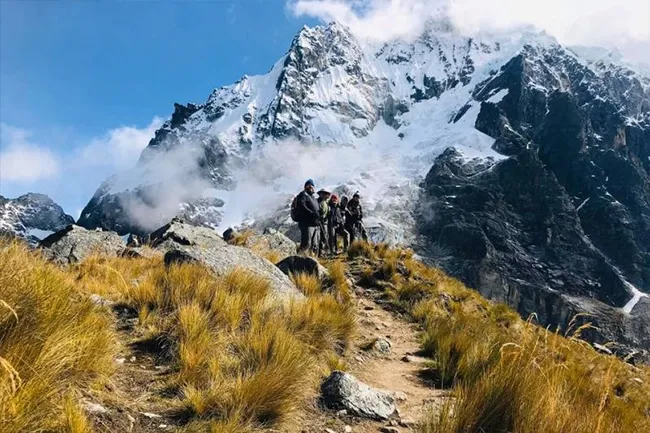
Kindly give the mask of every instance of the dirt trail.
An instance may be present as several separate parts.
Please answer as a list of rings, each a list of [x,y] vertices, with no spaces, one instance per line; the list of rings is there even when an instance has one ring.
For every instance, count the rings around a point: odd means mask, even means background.
[[[316,433],[345,432],[346,426],[352,427],[352,432],[365,433],[378,433],[385,427],[391,427],[400,432],[415,432],[415,423],[419,422],[427,409],[440,407],[448,396],[448,391],[436,389],[421,378],[421,374],[426,368],[426,363],[429,359],[417,356],[419,350],[418,335],[418,326],[410,322],[398,313],[384,309],[380,303],[375,302],[369,292],[356,288],[357,335],[345,357],[349,372],[371,387],[395,393],[398,410],[394,420],[390,421],[371,421],[345,416],[315,408],[302,416],[298,422],[302,427],[289,432]],[[384,354],[367,347],[377,338],[382,338],[390,342],[390,353]]]

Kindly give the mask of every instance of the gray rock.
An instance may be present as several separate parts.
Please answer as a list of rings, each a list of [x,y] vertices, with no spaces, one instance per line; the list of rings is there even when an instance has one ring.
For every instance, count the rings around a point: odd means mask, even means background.
[[[113,232],[106,232],[99,230],[88,230],[76,225],[71,225],[43,239],[39,245],[42,250],[44,257],[58,264],[69,264],[83,261],[84,259],[94,253],[110,256],[117,256],[124,250],[125,244],[119,235]]]
[[[273,294],[283,299],[294,298],[303,298],[304,296],[295,286],[288,277],[269,261],[261,257],[244,247],[233,246],[225,244],[207,248],[179,246],[175,249],[171,249],[165,254],[164,261],[167,266],[176,263],[201,263],[210,268],[216,275],[223,276],[237,268],[242,268],[269,281]]]
[[[296,243],[275,229],[268,228],[261,234],[256,234],[249,237],[243,245],[259,252],[271,251],[275,251],[280,254],[280,261],[290,256],[293,256],[297,254],[297,250]]]
[[[383,338],[378,338],[373,342],[372,349],[375,351],[382,354],[389,354],[391,350],[391,343],[387,340]]]
[[[301,273],[315,275],[321,279],[329,275],[327,269],[320,264],[316,259],[304,256],[290,256],[277,263],[277,267],[286,275],[297,274]]]
[[[346,409],[351,414],[362,417],[379,420],[386,420],[396,411],[395,400],[388,392],[374,389],[359,381],[353,376],[347,373],[339,371],[333,371],[321,386],[322,399],[325,405],[332,409]]]
[[[112,305],[112,302],[106,299],[101,296],[96,294],[93,294],[89,296],[89,300],[94,304],[98,306],[103,307]]]
[[[218,234],[216,231],[208,227],[196,226],[184,222],[178,218],[173,218],[171,222],[152,232],[149,236],[149,244],[154,248],[160,249],[165,251],[174,249],[179,245],[209,248],[217,246],[226,246],[227,244]]]
[[[100,404],[88,401],[82,401],[82,406],[85,411],[90,414],[106,414],[110,411],[109,410]]]
[[[176,263],[200,263],[208,267],[217,275],[222,276],[227,274],[236,268],[242,268],[269,281],[273,294],[281,299],[296,298],[303,298],[303,296],[287,276],[280,271],[275,265],[246,248],[227,244],[215,231],[204,227],[197,227],[187,224],[176,219],[157,230],[150,236],[151,244],[156,248],[165,251],[164,261],[167,266]]]

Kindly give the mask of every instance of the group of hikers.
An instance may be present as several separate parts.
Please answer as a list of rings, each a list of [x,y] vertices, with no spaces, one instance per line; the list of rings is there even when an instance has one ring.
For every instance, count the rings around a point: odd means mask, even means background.
[[[299,252],[313,254],[321,256],[328,252],[334,255],[339,254],[338,243],[338,237],[342,238],[344,251],[346,251],[349,244],[359,239],[367,240],[367,234],[362,222],[363,214],[359,192],[355,193],[349,201],[346,196],[342,196],[340,200],[338,196],[322,189],[316,193],[313,179],[308,179],[304,185],[304,189],[294,199],[291,205],[291,218],[298,223],[301,234]]]

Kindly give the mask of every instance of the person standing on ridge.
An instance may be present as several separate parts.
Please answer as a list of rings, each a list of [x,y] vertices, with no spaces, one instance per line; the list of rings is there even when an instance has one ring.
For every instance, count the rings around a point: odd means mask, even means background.
[[[357,191],[348,202],[346,208],[346,228],[350,235],[350,243],[351,243],[360,238],[367,242],[367,234],[362,222],[363,216],[363,210],[360,201],[360,196]]]
[[[330,208],[329,205],[329,201],[331,193],[323,189],[318,191],[318,199],[320,219],[320,235],[319,256],[321,256],[325,249],[329,249],[329,244],[328,221]]]
[[[330,205],[328,223],[328,233],[330,244],[330,252],[335,255],[339,254],[337,240],[340,235],[343,239],[343,251],[346,252],[348,248],[348,233],[345,228],[345,218],[343,209],[339,203],[338,197],[336,194],[332,194],[330,201]]]
[[[305,182],[303,191],[298,194],[294,199],[291,205],[291,218],[298,223],[301,234],[301,240],[298,253],[318,253],[320,238],[320,209],[319,204],[315,196],[315,185],[313,179],[309,179]]]

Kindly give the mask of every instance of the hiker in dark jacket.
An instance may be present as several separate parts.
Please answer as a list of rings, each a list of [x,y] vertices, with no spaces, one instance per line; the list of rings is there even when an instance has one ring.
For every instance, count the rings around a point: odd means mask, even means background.
[[[360,196],[358,192],[356,192],[346,205],[346,229],[350,234],[350,243],[360,239],[360,238],[367,242],[367,234],[362,222],[363,216],[363,210],[360,201]]]
[[[329,249],[329,242],[328,221],[330,208],[329,205],[329,201],[331,193],[323,189],[318,191],[318,201],[320,212],[320,233],[319,256],[323,254],[326,249]]]
[[[330,243],[330,252],[333,254],[339,254],[337,240],[339,236],[343,238],[343,242],[344,252],[347,251],[348,245],[348,233],[345,227],[345,219],[344,212],[339,202],[337,195],[332,194],[330,201],[328,224],[328,232]]]
[[[318,253],[320,234],[320,211],[319,204],[315,196],[315,185],[313,180],[309,179],[305,183],[303,191],[296,196],[296,212],[301,235],[301,244],[297,252]]]

